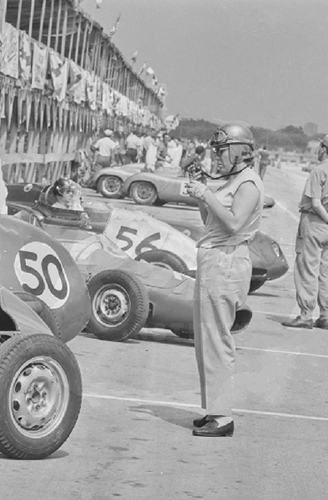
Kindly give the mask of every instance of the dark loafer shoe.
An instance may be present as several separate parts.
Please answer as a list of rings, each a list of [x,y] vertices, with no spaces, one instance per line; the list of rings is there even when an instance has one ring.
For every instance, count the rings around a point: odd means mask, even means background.
[[[314,322],[313,326],[317,328],[326,329],[328,330],[328,320],[324,319],[322,319],[319,318]]]
[[[300,316],[297,316],[296,318],[282,322],[282,325],[285,326],[295,328],[299,328],[312,329],[313,327],[313,319],[307,320],[302,319]]]
[[[205,417],[198,418],[194,420],[193,421],[193,425],[198,428],[200,428],[207,424],[211,420],[208,417],[208,415],[203,416]]]
[[[223,426],[219,427],[217,421],[212,420],[207,423],[200,429],[194,429],[192,434],[195,436],[206,437],[223,437],[227,436],[232,437],[234,430],[234,423],[233,421]]]

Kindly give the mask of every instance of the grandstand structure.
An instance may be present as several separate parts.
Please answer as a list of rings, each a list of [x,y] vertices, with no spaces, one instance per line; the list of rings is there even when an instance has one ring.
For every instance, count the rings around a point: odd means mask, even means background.
[[[5,182],[40,182],[44,180],[51,182],[63,175],[69,175],[77,150],[87,149],[92,139],[101,129],[108,127],[127,133],[132,127],[141,131],[160,129],[163,123],[163,98],[137,74],[112,42],[110,34],[104,33],[103,28],[79,7],[80,0],[0,0],[0,31],[1,41],[0,76],[0,156]]]

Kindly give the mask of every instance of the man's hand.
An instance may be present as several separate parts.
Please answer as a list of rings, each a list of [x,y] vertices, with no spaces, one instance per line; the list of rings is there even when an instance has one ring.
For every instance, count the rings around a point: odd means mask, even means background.
[[[200,182],[194,179],[187,184],[186,185],[186,189],[188,194],[192,197],[198,199],[203,200],[205,192],[206,191],[208,190],[207,186]]]

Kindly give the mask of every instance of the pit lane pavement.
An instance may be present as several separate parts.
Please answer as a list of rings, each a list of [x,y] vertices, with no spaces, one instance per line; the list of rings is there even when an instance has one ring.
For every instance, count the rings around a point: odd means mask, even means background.
[[[296,313],[292,271],[281,279],[267,284],[250,296],[248,302],[255,314],[248,330],[236,337],[237,351],[234,407],[236,430],[233,439],[202,439],[191,436],[192,421],[199,413],[199,385],[192,341],[181,340],[167,331],[143,330],[136,338],[124,343],[108,343],[99,341],[90,334],[83,334],[72,341],[70,345],[80,364],[84,383],[84,401],[79,421],[68,442],[49,459],[39,462],[16,462],[0,457],[0,492],[9,500],[19,497],[29,500],[42,494],[44,500],[53,499],[111,500],[115,498],[149,500],[202,498],[208,500],[254,500],[325,499],[327,495],[328,401],[326,382],[328,371],[328,332],[319,329],[298,331],[282,327],[280,321]],[[265,211],[262,228],[276,239],[282,247],[292,270],[294,254],[293,247],[298,218],[297,205],[305,178],[286,170],[269,169],[265,181],[268,194],[274,196],[278,202],[273,209]],[[183,208],[150,207],[150,211],[171,210],[175,215],[195,217],[196,211]],[[120,205],[131,206],[130,202],[118,201]],[[92,199],[98,195],[90,193]]]

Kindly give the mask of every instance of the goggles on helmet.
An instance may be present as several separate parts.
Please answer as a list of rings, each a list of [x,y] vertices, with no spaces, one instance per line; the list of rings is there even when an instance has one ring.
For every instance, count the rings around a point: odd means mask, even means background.
[[[245,144],[249,146],[253,149],[253,141],[246,139],[239,139],[229,135],[226,131],[221,129],[217,129],[212,136],[209,142],[210,145],[215,154],[219,155],[222,149],[228,148],[232,144]]]

